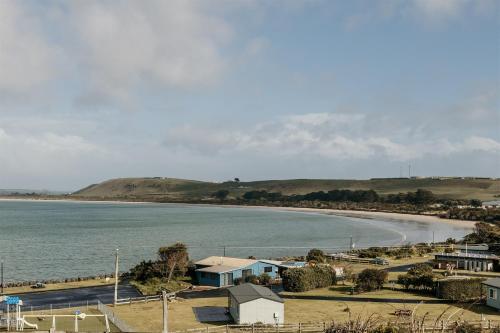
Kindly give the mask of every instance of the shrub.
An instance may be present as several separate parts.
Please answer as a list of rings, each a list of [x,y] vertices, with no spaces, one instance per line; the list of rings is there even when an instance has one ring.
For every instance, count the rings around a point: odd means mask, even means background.
[[[398,276],[398,283],[402,285],[407,289],[433,290],[434,286],[434,275],[432,271],[432,266],[425,264],[417,264],[413,266],[409,269],[408,273]]]
[[[437,297],[444,299],[459,301],[468,301],[478,299],[482,296],[482,287],[481,283],[484,279],[476,278],[470,278],[472,279],[450,280],[444,280],[436,282],[436,289]]]
[[[235,285],[239,285],[242,284],[243,280],[243,278],[241,277],[237,277],[239,278],[235,278],[233,281],[234,286]]]
[[[299,292],[330,286],[336,283],[335,271],[328,266],[314,266],[316,267],[297,268],[289,269],[284,272],[282,277],[283,279],[283,286],[286,291]]]
[[[323,251],[319,249],[311,249],[308,253],[306,259],[309,263],[309,261],[314,261],[318,263],[323,263],[325,260],[325,255]]]
[[[270,284],[271,280],[271,276],[270,275],[266,273],[262,273],[258,278],[260,284],[265,285],[266,285]]]
[[[143,282],[156,278],[160,278],[162,275],[159,265],[155,262],[150,260],[148,261],[142,261],[134,267],[130,269],[129,275],[132,280]]]
[[[387,279],[388,274],[386,270],[370,269],[366,269],[358,274],[356,281],[357,288],[361,291],[370,291],[382,288]]]
[[[244,278],[244,282],[247,283],[258,284],[259,280],[257,276],[255,275],[249,275]]]

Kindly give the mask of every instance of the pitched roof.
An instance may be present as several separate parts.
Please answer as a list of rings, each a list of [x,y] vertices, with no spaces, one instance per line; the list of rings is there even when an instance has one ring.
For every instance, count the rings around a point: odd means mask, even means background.
[[[211,256],[196,262],[195,261],[195,265],[204,266],[214,266],[218,265],[223,266],[227,266],[235,268],[245,267],[253,264],[257,262],[256,260],[248,259],[235,258],[229,257]]]
[[[483,282],[483,284],[494,287],[499,288],[500,288],[500,278],[490,278]]]
[[[262,298],[270,300],[277,302],[284,303],[283,299],[277,295],[268,288],[262,286],[256,285],[249,283],[244,284],[228,288],[229,295],[232,295],[239,304],[251,301]]]
[[[196,271],[202,272],[215,273],[223,273],[232,271],[239,268],[235,267],[237,268],[231,266],[219,265],[213,265],[215,266],[211,266],[198,269]]]

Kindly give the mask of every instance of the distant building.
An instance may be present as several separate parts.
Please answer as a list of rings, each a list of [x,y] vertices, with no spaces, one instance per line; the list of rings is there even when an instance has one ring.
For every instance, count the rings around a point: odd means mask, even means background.
[[[489,245],[487,244],[471,244],[473,245],[467,244],[456,244],[458,245],[454,245],[454,248],[462,253],[467,253],[486,254],[490,254],[489,249]]]
[[[450,268],[455,269],[460,269],[474,271],[493,271],[496,264],[498,264],[499,258],[498,256],[491,254],[465,253],[442,253],[440,254],[436,254],[434,262],[435,268],[442,269],[446,269]]]
[[[490,278],[483,282],[483,284],[486,288],[486,304],[491,307],[496,308],[494,309],[500,310],[500,278]]]
[[[229,311],[236,324],[252,324],[256,323],[271,324],[280,324],[284,323],[284,300],[277,295],[268,288],[247,283],[229,288],[228,289],[228,305]]]

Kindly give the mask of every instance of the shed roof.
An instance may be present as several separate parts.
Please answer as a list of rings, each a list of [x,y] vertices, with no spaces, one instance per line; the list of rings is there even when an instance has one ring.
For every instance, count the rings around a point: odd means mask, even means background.
[[[490,278],[483,282],[483,284],[497,288],[500,288],[500,278]]]
[[[206,258],[199,261],[195,262],[195,265],[206,266],[213,266],[217,265],[222,266],[229,266],[234,268],[245,267],[253,264],[257,262],[256,260],[248,259],[237,258],[227,257],[215,256],[211,256]]]
[[[262,298],[277,302],[284,303],[283,299],[277,295],[272,291],[268,288],[262,286],[256,285],[249,283],[244,284],[228,288],[229,295],[232,295],[239,304],[251,301]]]

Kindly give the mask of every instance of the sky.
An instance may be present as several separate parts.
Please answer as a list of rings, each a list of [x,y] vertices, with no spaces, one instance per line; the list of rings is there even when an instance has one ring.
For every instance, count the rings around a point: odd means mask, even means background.
[[[0,0],[0,188],[22,188],[72,191],[110,178],[159,176],[213,181],[303,178],[362,178],[407,176],[409,163],[413,176],[475,176],[500,177],[500,2],[493,0],[382,0],[378,1],[286,0],[52,1],[22,1]]]

